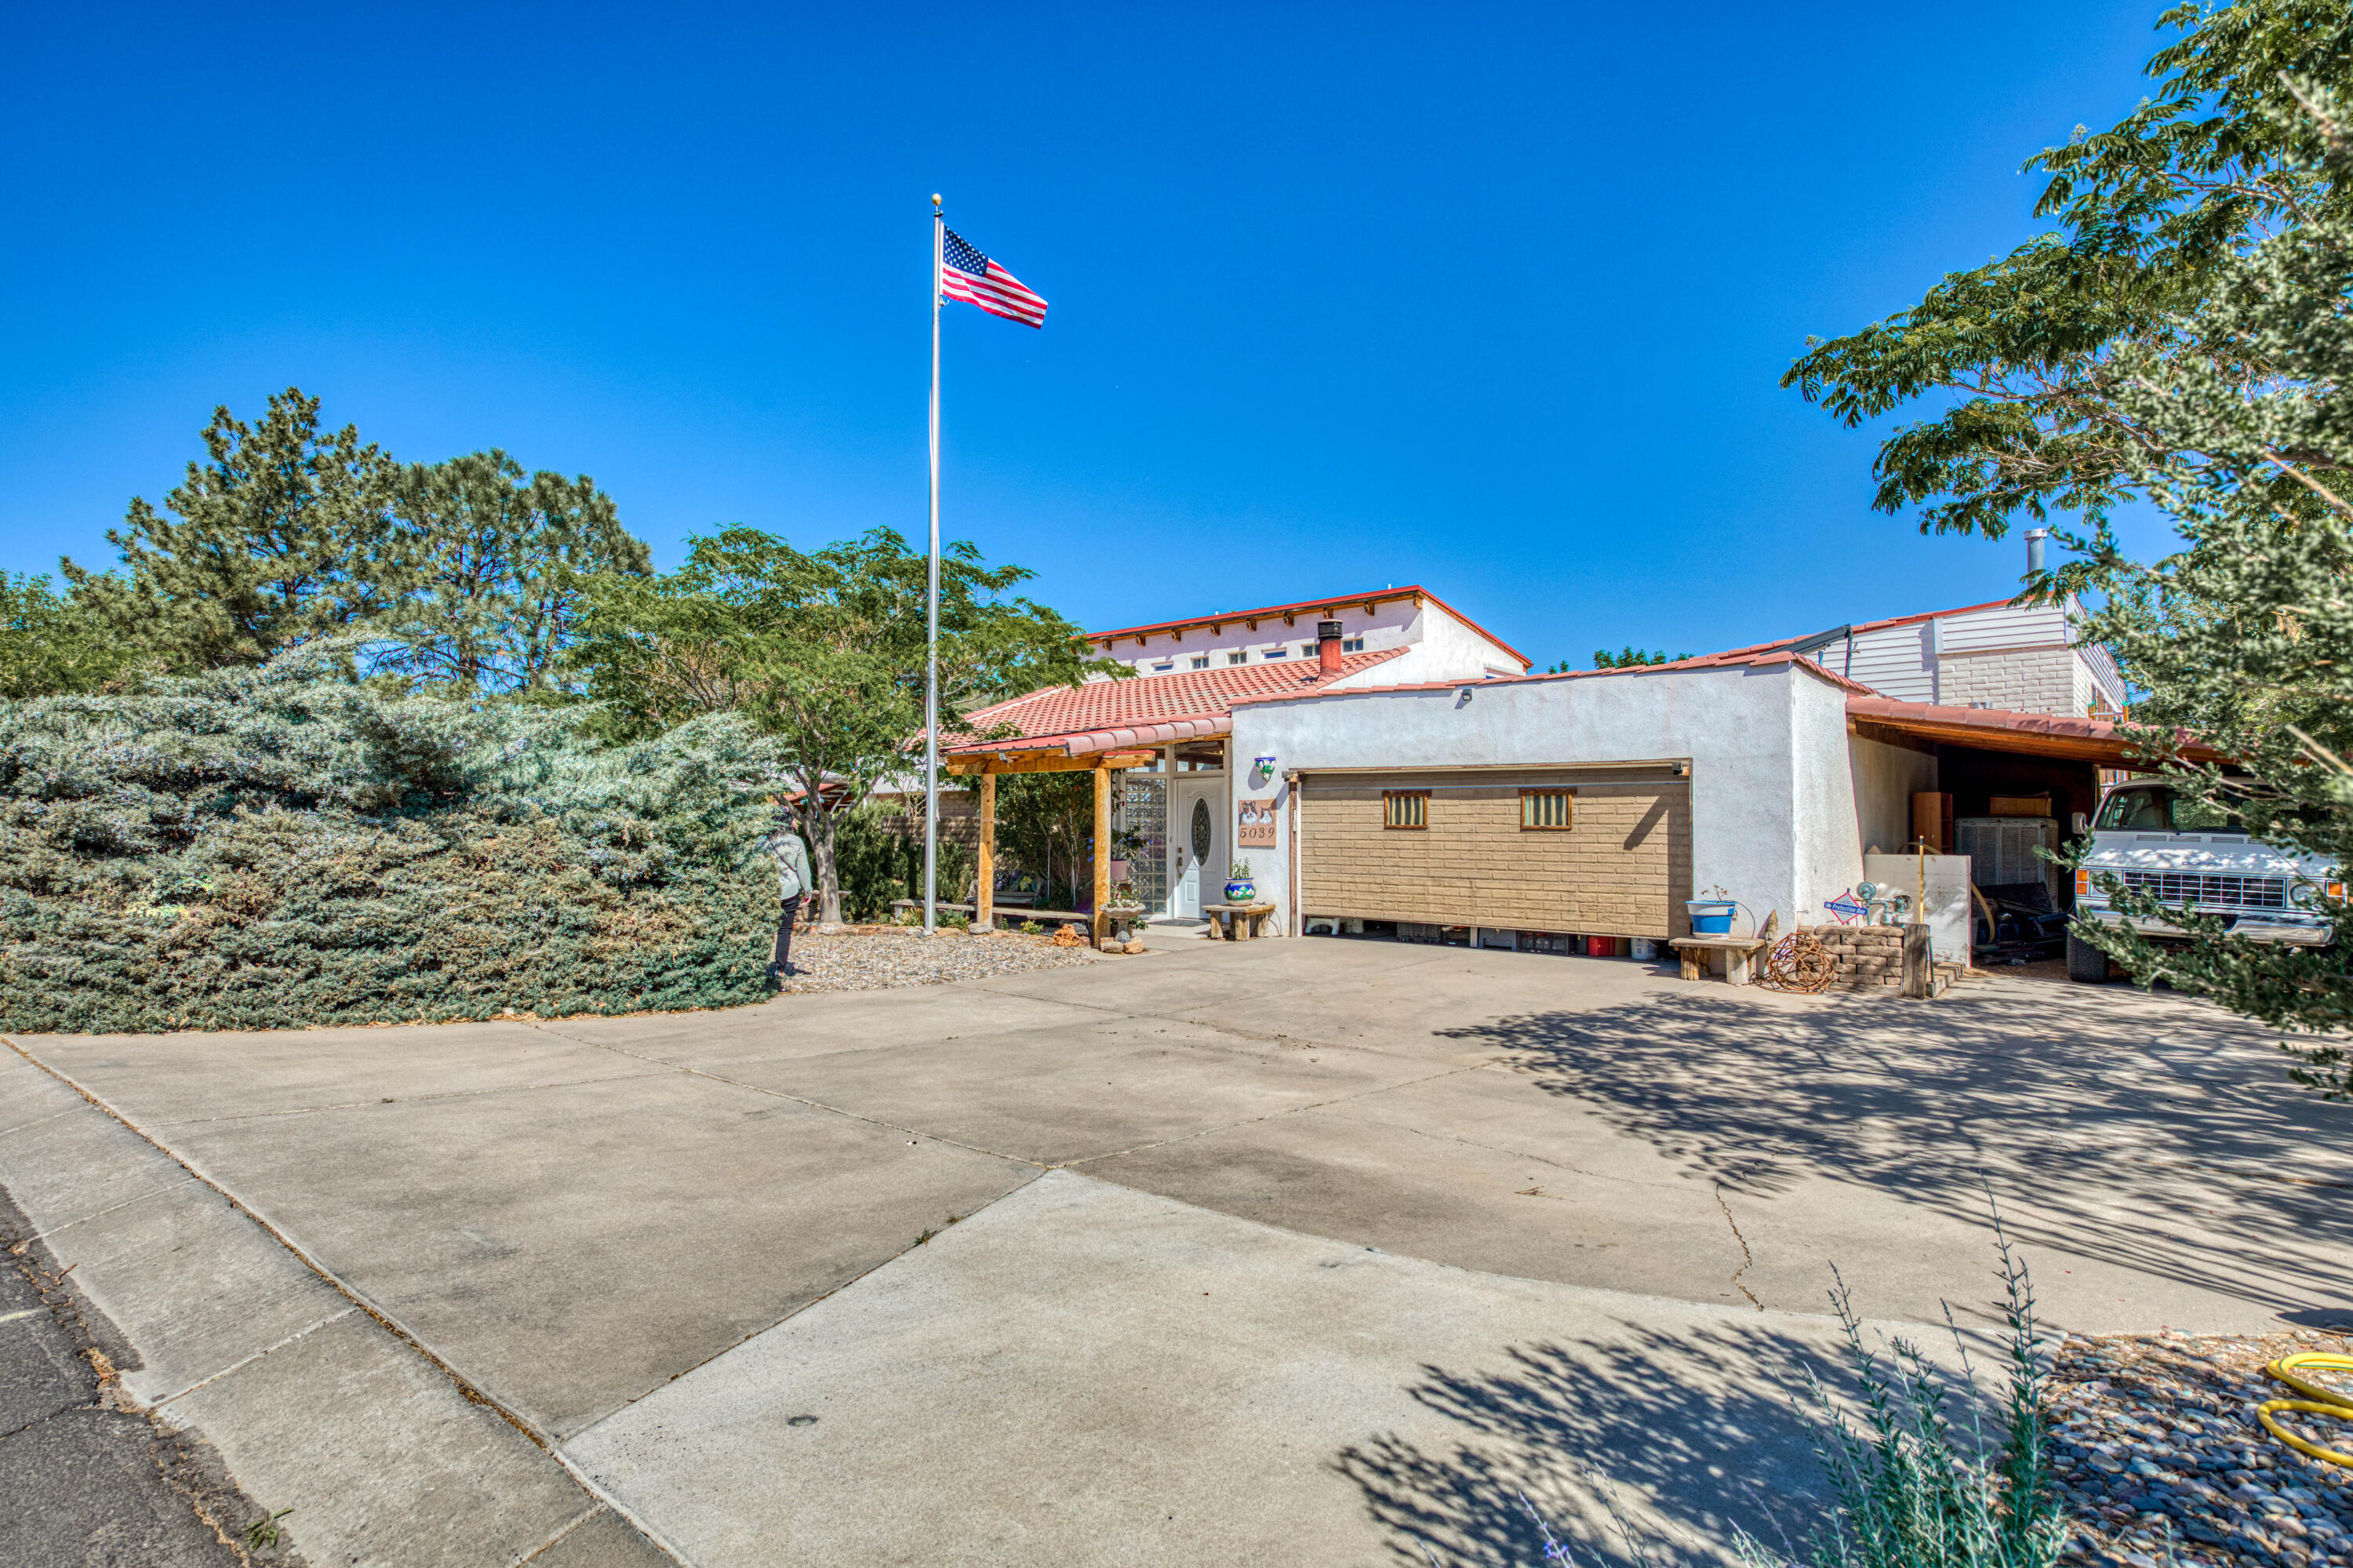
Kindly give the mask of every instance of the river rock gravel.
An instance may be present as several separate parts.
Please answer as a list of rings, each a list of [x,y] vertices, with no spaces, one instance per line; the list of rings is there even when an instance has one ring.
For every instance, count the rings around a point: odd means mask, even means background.
[[[2348,1351],[2348,1340],[2340,1333],[2298,1330],[2262,1336],[2069,1336],[2057,1350],[2050,1392],[2055,1483],[2074,1523],[2065,1563],[2162,1568],[2165,1563],[2353,1568],[2353,1470],[2312,1459],[2280,1443],[2258,1425],[2254,1410],[2264,1400],[2295,1395],[2262,1371],[2269,1361],[2301,1351]],[[2353,1425],[2290,1412],[2283,1420],[2320,1446],[2353,1451]],[[2324,1372],[2309,1380],[2346,1388],[2353,1381]]]
[[[859,991],[928,985],[1107,961],[1135,961],[1100,956],[1085,946],[1057,947],[1050,937],[1005,932],[977,938],[950,928],[932,937],[884,927],[833,934],[797,933],[790,950],[794,974],[780,989],[788,993]]]

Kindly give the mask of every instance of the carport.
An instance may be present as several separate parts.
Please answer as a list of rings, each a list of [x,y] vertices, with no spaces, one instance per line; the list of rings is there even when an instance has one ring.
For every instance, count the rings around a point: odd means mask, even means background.
[[[1973,879],[1982,887],[2045,880],[2060,910],[2071,909],[2073,883],[2031,856],[2028,835],[1969,832],[1967,823],[2035,825],[2041,819],[1998,817],[1995,798],[2051,798],[2051,847],[2055,849],[2088,823],[2099,802],[2102,769],[2137,770],[2146,766],[2112,723],[2090,718],[1902,702],[1874,695],[1849,697],[1846,705],[1851,736],[1919,752],[1935,760],[1934,792],[1951,798],[1951,821],[1963,828],[1938,848],[1974,856]],[[2030,877],[2029,870],[2046,871],[2048,875]]]

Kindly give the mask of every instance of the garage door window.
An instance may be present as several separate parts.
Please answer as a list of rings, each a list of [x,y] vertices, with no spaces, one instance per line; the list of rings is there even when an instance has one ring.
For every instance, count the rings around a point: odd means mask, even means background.
[[[1427,826],[1427,791],[1388,791],[1384,793],[1385,827],[1388,829],[1422,830]]]
[[[1524,789],[1520,794],[1521,810],[1521,831],[1566,831],[1571,827],[1574,791],[1562,789]]]

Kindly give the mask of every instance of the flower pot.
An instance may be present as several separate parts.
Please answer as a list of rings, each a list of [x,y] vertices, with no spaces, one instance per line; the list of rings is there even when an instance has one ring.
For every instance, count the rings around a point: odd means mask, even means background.
[[[1733,900],[1690,900],[1686,904],[1694,935],[1729,935],[1732,916],[1736,906]]]
[[[1114,859],[1110,862],[1109,872],[1110,880],[1115,883],[1131,880],[1131,863],[1124,859]]]
[[[1256,901],[1256,891],[1253,879],[1230,879],[1225,884],[1226,901],[1232,904],[1249,904]]]

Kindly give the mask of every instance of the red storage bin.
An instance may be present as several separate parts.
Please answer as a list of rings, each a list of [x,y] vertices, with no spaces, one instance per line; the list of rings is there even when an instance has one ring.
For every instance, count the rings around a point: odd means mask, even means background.
[[[1588,936],[1586,939],[1588,956],[1602,958],[1619,958],[1619,938],[1604,936]]]

